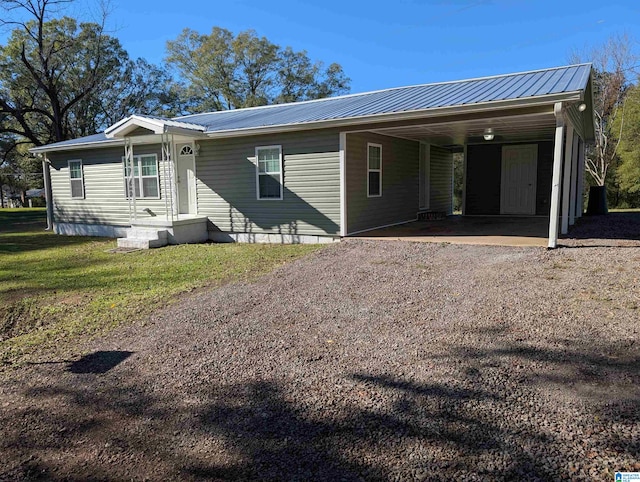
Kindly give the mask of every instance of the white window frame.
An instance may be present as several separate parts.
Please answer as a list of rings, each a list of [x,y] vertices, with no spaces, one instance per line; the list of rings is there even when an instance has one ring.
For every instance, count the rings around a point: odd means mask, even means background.
[[[85,186],[84,177],[83,164],[81,159],[71,159],[73,160],[68,160],[69,180],[70,191],[70,195],[72,199],[85,199]],[[73,181],[77,180],[81,180],[82,192],[81,196],[73,196],[73,189],[72,187]],[[80,178],[71,178],[71,163],[79,163],[80,167]]]
[[[134,163],[137,164],[139,175],[133,177],[134,181],[138,183],[139,191],[140,195],[135,197],[137,199],[161,199],[160,178],[160,172],[158,158],[157,154],[139,154],[133,156]],[[142,176],[142,166],[141,161],[142,157],[154,157],[156,165],[156,176]],[[142,178],[155,178],[157,182],[157,187],[158,196],[144,196]],[[129,200],[129,194],[128,190],[126,173],[127,163],[126,159],[123,155],[122,159],[123,163],[123,174],[124,184],[125,198]],[[135,187],[134,189],[134,195],[135,193]]]
[[[382,197],[382,182],[383,174],[382,170],[383,164],[383,150],[381,144],[371,143],[367,143],[367,198],[375,198]],[[379,169],[370,169],[370,160],[369,156],[370,152],[370,147],[374,147],[379,148],[380,156],[380,165]],[[379,194],[371,194],[370,187],[370,172],[379,172]]]
[[[271,145],[269,146],[257,146],[255,149],[256,184],[256,199],[262,201],[274,201],[283,200],[284,188],[283,158],[282,145]],[[275,172],[267,173],[259,173],[259,159],[258,155],[260,150],[270,150],[272,149],[278,149],[279,153],[279,165],[280,185],[280,197],[260,197],[260,176],[276,174]]]

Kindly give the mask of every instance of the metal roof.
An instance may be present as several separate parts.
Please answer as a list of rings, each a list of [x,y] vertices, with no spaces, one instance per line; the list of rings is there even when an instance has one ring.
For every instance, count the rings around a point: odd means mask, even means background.
[[[590,63],[538,71],[459,81],[394,88],[378,91],[317,100],[184,116],[177,119],[205,126],[208,132],[305,123],[428,110],[439,108],[536,97],[580,91],[586,88],[591,68]]]
[[[494,106],[510,101],[516,104],[531,101],[558,101],[564,98],[574,100],[582,98],[590,77],[591,64],[581,64],[534,71],[457,81],[393,88],[371,92],[307,101],[190,115],[169,119],[151,116],[137,116],[181,127],[210,134],[259,129],[311,125],[321,127],[347,120],[358,121],[377,116],[381,118],[417,113],[427,116],[433,111],[449,108],[454,109],[469,106]],[[36,148],[31,151],[37,152],[55,148],[107,141],[105,134],[97,135]],[[110,127],[107,132],[126,122],[128,118]]]

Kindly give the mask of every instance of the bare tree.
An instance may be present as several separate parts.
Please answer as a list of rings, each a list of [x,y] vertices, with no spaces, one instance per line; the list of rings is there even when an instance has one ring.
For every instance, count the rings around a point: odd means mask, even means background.
[[[593,94],[594,98],[595,143],[588,151],[586,159],[586,170],[598,186],[604,186],[611,167],[615,165],[624,121],[624,104],[627,91],[630,85],[630,79],[635,73],[636,63],[638,58],[633,49],[633,42],[627,34],[611,36],[602,46],[591,49],[586,55],[575,52],[571,55],[571,60],[576,63],[587,61],[592,63],[595,71],[594,76]],[[614,131],[612,121],[615,116],[620,119],[619,128]]]

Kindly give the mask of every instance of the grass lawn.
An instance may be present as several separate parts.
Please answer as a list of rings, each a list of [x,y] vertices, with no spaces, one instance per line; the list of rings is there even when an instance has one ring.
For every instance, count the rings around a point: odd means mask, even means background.
[[[640,212],[640,208],[612,208],[614,209],[609,209],[609,212],[621,212],[625,213],[632,212]]]
[[[124,254],[113,254],[108,251],[116,247],[114,239],[58,236],[45,231],[45,210],[36,209],[0,209],[0,366],[38,359],[47,353],[66,351],[78,342],[127,322],[143,320],[154,310],[177,299],[177,295],[197,288],[253,278],[283,264],[320,248],[314,245],[276,245],[218,244],[181,245]]]

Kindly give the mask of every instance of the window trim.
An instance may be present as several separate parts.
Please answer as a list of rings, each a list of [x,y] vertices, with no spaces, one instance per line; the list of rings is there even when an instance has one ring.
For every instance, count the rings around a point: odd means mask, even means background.
[[[73,199],[86,199],[85,189],[84,172],[83,167],[83,163],[81,159],[72,159],[68,161],[68,169],[70,193],[70,197]],[[72,180],[81,180],[82,192],[82,196],[73,196]],[[80,177],[78,178],[71,178],[71,163],[79,163],[80,167]]]
[[[283,200],[284,188],[283,158],[282,145],[268,145],[266,146],[255,146],[255,151],[256,184],[256,199],[260,201],[274,201]],[[260,150],[267,150],[270,149],[278,149],[279,153],[279,164],[280,186],[280,197],[260,197],[260,176],[268,175],[273,173],[259,173],[259,159],[258,154]]]
[[[383,147],[381,144],[373,143],[367,143],[367,194],[367,198],[375,198],[382,197],[383,175]],[[370,169],[370,147],[375,147],[379,148],[380,154],[380,165],[379,169]],[[370,172],[379,172],[379,194],[371,194],[370,187]]]
[[[133,177],[138,183],[140,196],[135,196],[135,199],[157,200],[161,199],[161,189],[160,170],[159,166],[158,155],[154,153],[148,154],[137,154],[133,156],[133,159],[137,164],[139,175]],[[156,176],[142,176],[142,166],[141,161],[142,157],[154,157],[156,166]],[[143,186],[142,179],[144,178],[155,178],[157,182],[157,188],[158,196],[143,196]],[[125,156],[122,156],[123,176],[125,199],[129,199],[126,171],[127,166]],[[134,189],[134,195],[135,193],[135,187]]]

